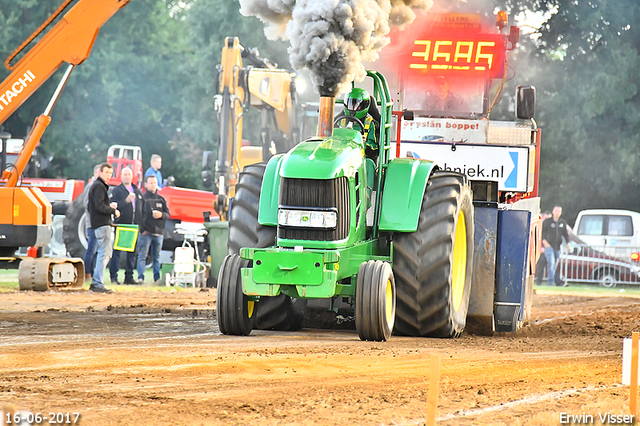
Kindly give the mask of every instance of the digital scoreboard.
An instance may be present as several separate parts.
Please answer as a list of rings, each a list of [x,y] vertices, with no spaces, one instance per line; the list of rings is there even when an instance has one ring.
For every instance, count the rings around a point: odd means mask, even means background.
[[[507,40],[506,36],[482,26],[478,16],[469,14],[443,14],[433,16],[427,15],[418,17],[414,22],[403,29],[395,29],[389,34],[390,43],[380,54],[388,65],[392,64],[399,68],[400,74],[406,77],[415,76],[458,76],[471,75],[492,78],[500,78],[504,75]]]
[[[416,72],[426,72],[430,71],[442,74],[449,72],[466,73],[488,72],[492,78],[501,78],[504,71],[505,45],[503,36],[499,34],[469,34],[459,33],[449,36],[424,34],[413,40],[413,51],[405,51],[403,62],[409,70]]]

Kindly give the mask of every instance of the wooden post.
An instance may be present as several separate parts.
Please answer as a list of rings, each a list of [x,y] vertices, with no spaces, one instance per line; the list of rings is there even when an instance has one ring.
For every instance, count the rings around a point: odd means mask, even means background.
[[[637,413],[637,395],[638,373],[639,340],[640,333],[636,332],[632,332],[632,347],[631,364],[630,387],[630,400],[629,404],[630,414],[636,417]]]
[[[427,400],[427,407],[426,426],[436,426],[437,403],[439,390],[439,379],[440,355],[431,355],[431,361],[430,376]]]

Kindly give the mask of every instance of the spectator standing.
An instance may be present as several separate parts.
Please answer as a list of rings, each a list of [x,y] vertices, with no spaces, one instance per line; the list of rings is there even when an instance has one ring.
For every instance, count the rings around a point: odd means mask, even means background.
[[[84,189],[84,198],[83,203],[85,211],[85,220],[87,243],[87,249],[84,257],[85,271],[85,281],[92,279],[92,274],[95,264],[97,249],[97,244],[94,231],[91,227],[90,216],[88,208],[88,204],[89,198],[88,194],[91,186],[98,177],[100,173],[100,164],[94,166],[92,178],[88,181],[87,185]]]
[[[142,195],[136,185],[132,183],[133,177],[133,172],[129,167],[122,169],[121,176],[122,183],[111,190],[110,197],[111,202],[115,202],[120,213],[120,217],[114,220],[114,224],[139,224],[140,208],[142,201]],[[114,249],[109,268],[111,284],[121,284],[118,280],[117,275],[119,269],[121,252],[126,256],[124,284],[136,284],[133,274],[136,263],[136,252],[125,252]]]
[[[544,246],[541,246],[541,254],[536,265],[535,278],[535,285],[541,285],[544,277],[544,273],[547,266],[546,256],[544,254]],[[541,214],[541,218],[543,222],[548,218],[553,215],[548,211],[546,211]]]
[[[160,253],[163,241],[163,236],[166,220],[171,216],[165,199],[157,192],[158,188],[157,179],[155,175],[148,175],[145,179],[145,184],[146,192],[143,194],[138,243],[138,258],[137,262],[138,282],[141,285],[144,281],[144,273],[148,254],[150,247],[152,252],[154,281],[160,281]]]
[[[152,154],[150,161],[150,166],[145,173],[144,177],[146,183],[146,177],[152,175],[156,176],[157,180],[157,188],[162,190],[163,186],[163,182],[162,175],[160,171],[162,164],[162,157],[157,154]]]
[[[552,211],[552,217],[548,218],[543,222],[542,239],[542,244],[544,248],[544,252],[547,262],[548,284],[553,286],[554,284],[562,285],[560,280],[558,264],[563,236],[568,243],[569,239],[566,222],[560,218],[562,211],[562,207],[556,205]]]
[[[120,216],[120,213],[115,202],[110,202],[108,192],[109,187],[108,184],[113,173],[113,169],[111,165],[107,163],[103,163],[100,167],[100,172],[98,177],[91,186],[88,195],[89,196],[88,207],[90,217],[91,227],[94,231],[97,244],[97,256],[90,288],[91,291],[103,293],[110,293],[113,291],[106,288],[103,279],[104,273],[111,256],[113,248],[114,236],[111,215],[115,215],[116,218]]]

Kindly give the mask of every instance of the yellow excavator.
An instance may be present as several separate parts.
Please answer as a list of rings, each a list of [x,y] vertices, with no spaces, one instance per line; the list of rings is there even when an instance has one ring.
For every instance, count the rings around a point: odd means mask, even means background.
[[[217,161],[213,162],[213,153],[209,151],[204,153],[202,178],[205,188],[212,188],[217,197],[214,208],[223,221],[228,220],[229,206],[229,199],[234,197],[238,175],[246,165],[267,161],[273,154],[287,151],[300,141],[299,111],[294,76],[290,71],[279,69],[267,59],[261,58],[256,51],[244,48],[236,37],[226,37],[222,52],[221,63],[218,67],[218,93],[214,98],[214,106],[218,116],[219,128],[219,138],[217,150]],[[243,117],[250,107],[256,108],[261,111],[260,146],[251,146],[243,142]]]
[[[0,126],[50,77],[65,63],[69,65],[43,114],[36,118],[34,125],[14,163],[3,170],[0,181],[0,267],[19,269],[19,289],[47,290],[52,287],[81,287],[84,280],[84,265],[81,259],[55,258],[42,258],[37,256],[52,237],[52,206],[39,188],[20,185],[20,178],[51,119],[50,113],[74,67],[87,59],[100,28],[119,10],[127,4],[130,0],[79,0],[70,8],[71,0],[66,0],[30,37],[7,58],[4,65],[12,72],[0,85]],[[44,35],[13,65],[12,60],[29,46],[39,34]],[[15,252],[20,247],[29,247],[29,257],[16,257]],[[50,24],[69,9],[54,25]]]

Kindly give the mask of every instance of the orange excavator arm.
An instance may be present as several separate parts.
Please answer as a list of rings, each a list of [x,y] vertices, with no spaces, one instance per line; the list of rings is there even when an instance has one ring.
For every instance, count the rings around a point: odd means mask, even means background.
[[[80,0],[14,65],[10,64],[11,59],[51,21],[72,1],[66,0],[59,10],[14,53],[5,62],[7,68],[14,71],[0,84],[0,126],[65,62],[71,65],[44,114],[37,118],[33,130],[26,140],[12,171],[4,171],[0,180],[6,187],[13,187],[22,173],[50,120],[49,113],[73,66],[80,64],[88,57],[100,28],[120,9],[127,4],[130,0]]]

